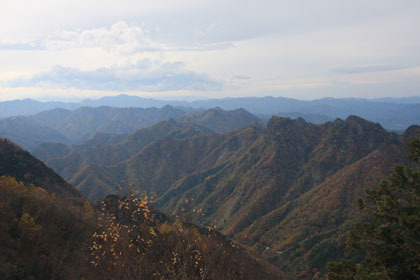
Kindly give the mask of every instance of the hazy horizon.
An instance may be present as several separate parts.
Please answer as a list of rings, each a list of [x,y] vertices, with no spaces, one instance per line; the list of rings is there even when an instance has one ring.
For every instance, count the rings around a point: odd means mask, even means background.
[[[12,99],[4,100],[0,100],[0,102],[23,100],[32,100],[40,102],[51,102],[76,103],[91,100],[95,101],[103,98],[124,96],[137,97],[145,99],[153,99],[159,101],[169,101],[189,102],[211,100],[235,99],[248,98],[265,98],[267,97],[292,99],[300,101],[313,101],[325,99],[333,99],[350,100],[348,99],[359,100],[376,101],[381,100],[396,99],[409,100],[411,99],[420,101],[420,96],[415,96],[393,97],[390,96],[380,97],[365,98],[361,97],[339,97],[325,96],[317,98],[309,99],[299,98],[280,96],[274,96],[270,95],[264,96],[231,96],[217,97],[191,96],[163,96],[150,97],[132,94],[120,93],[122,94],[108,95],[89,97],[84,97],[76,98],[55,96],[47,97],[27,97]]]
[[[363,1],[339,2],[331,0],[294,2],[288,1],[200,1],[184,0],[175,2],[163,0],[153,2],[132,0],[118,1],[60,1],[44,0],[42,5],[35,1],[6,0],[0,13],[0,101],[28,98],[46,100],[80,100],[124,93],[149,98],[171,100],[233,97],[270,96],[310,100],[326,97],[341,98],[375,98],[420,96],[420,35],[418,31],[420,24],[420,2],[414,0],[392,1]]]

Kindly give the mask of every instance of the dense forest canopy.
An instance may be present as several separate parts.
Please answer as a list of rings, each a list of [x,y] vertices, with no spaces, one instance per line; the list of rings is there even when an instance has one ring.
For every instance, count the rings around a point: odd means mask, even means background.
[[[328,263],[328,280],[353,279],[420,279],[420,137],[409,143],[410,152],[408,157],[413,163],[414,168],[397,164],[389,177],[381,182],[376,188],[367,191],[365,200],[359,199],[359,206],[367,215],[366,221],[358,223],[349,233],[347,249],[349,254],[356,252],[362,256],[362,260],[355,265],[353,261],[344,259],[337,263]]]

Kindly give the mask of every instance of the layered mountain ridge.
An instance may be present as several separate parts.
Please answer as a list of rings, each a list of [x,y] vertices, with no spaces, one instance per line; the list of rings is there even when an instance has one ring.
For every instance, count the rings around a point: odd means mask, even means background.
[[[352,115],[345,120],[338,120],[321,125],[310,124],[300,118],[295,120],[286,118],[272,117],[266,127],[257,124],[226,133],[209,133],[188,122],[171,120],[134,132],[119,142],[74,150],[65,157],[48,159],[47,163],[89,197],[95,199],[115,191],[117,184],[128,185],[157,194],[159,207],[167,212],[182,216],[188,212],[191,220],[203,226],[215,224],[220,231],[248,246],[258,249],[274,263],[292,274],[306,270],[310,276],[325,266],[326,262],[343,254],[345,232],[357,217],[354,200],[364,194],[364,190],[375,185],[391,171],[393,164],[403,159],[407,140],[420,136],[419,126],[411,126],[403,136],[388,132],[379,125]]]
[[[40,102],[28,99],[0,102],[0,119],[18,115],[29,115],[56,108],[60,108],[68,110],[75,110],[85,106],[93,107],[110,106],[122,108],[134,107],[139,108],[147,108],[154,107],[161,108],[167,105],[174,106],[189,113],[199,110],[219,107],[225,110],[232,110],[242,108],[265,119],[275,115],[297,118],[299,116],[310,122],[321,123],[339,118],[345,118],[350,115],[357,115],[375,122],[379,122],[387,129],[401,131],[413,124],[420,124],[418,112],[420,107],[419,97],[403,98],[381,98],[377,99],[343,98],[339,99],[331,98],[324,98],[310,101],[298,100],[289,98],[268,96],[262,97],[252,97],[196,100],[191,102],[175,100],[164,100],[150,99],[122,94],[117,96],[109,96],[94,100],[89,99],[78,102]]]
[[[116,195],[108,196],[95,206],[83,198],[78,191],[38,160],[9,140],[0,139],[0,236],[0,279],[132,279],[136,278],[155,279],[157,275],[164,274],[166,279],[202,278],[204,270],[208,279],[280,279],[278,269],[258,261],[252,253],[237,245],[220,233],[169,217],[156,210],[147,198],[133,193],[128,196]],[[139,238],[136,242],[132,242],[130,234]],[[115,250],[120,250],[118,255],[112,254]]]
[[[227,111],[217,108],[195,112],[186,111],[170,106],[159,108],[144,108],[83,107],[73,111],[57,108],[26,117],[20,116],[0,120],[0,137],[8,138],[44,159],[48,157],[42,154],[42,150],[48,153],[45,143],[73,145],[80,146],[92,144],[96,145],[95,141],[103,141],[107,143],[117,143],[125,137],[120,134],[129,134],[139,129],[147,127],[164,120],[174,119],[206,133],[226,132],[244,127],[254,123],[263,123],[259,118],[242,109]],[[93,139],[98,132],[101,136]],[[39,147],[42,143],[44,147]]]

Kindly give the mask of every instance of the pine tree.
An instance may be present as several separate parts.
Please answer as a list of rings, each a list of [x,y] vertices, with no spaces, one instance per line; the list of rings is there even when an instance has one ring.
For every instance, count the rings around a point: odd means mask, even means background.
[[[389,177],[381,182],[376,188],[366,191],[366,200],[358,200],[360,208],[369,216],[368,221],[359,223],[348,233],[348,251],[362,254],[363,259],[360,263],[356,264],[348,260],[342,260],[337,263],[332,262],[327,265],[328,272],[327,276],[329,280],[360,279],[420,279],[420,171],[419,167],[420,161],[420,139],[418,138],[409,143],[410,152],[408,159],[413,161],[413,168],[408,167],[398,164],[394,166],[394,170]]]

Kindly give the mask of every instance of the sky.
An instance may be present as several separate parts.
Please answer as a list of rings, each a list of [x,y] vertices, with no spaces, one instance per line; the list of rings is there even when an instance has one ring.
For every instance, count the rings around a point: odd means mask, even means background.
[[[27,98],[43,100],[72,100],[122,94],[169,99],[188,99],[257,96],[279,96],[307,100],[329,97],[344,97],[367,98],[420,96],[420,1],[416,0],[293,0],[176,0],[99,0],[3,0],[0,12],[0,101]]]

